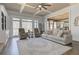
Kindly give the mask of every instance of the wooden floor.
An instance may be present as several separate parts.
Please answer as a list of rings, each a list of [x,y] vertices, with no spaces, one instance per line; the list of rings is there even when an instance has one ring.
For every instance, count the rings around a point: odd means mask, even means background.
[[[19,38],[12,38],[14,39],[9,39],[8,43],[4,49],[2,53],[2,55],[19,55],[19,53],[17,45],[17,40],[19,40]],[[65,53],[64,55],[79,55],[79,51],[73,48],[73,49]]]
[[[19,38],[12,38],[11,40],[10,38],[7,44],[5,48],[4,46],[4,49],[2,53],[2,55],[19,55],[17,44],[17,40],[19,40]]]

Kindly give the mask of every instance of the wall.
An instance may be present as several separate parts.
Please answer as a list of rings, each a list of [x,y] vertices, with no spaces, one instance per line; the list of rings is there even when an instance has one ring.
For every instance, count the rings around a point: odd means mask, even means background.
[[[9,18],[6,10],[4,6],[2,5],[0,5],[0,42],[2,42],[6,43],[9,37]],[[6,17],[6,30],[2,30],[2,27],[1,22],[2,24],[1,19],[2,19],[1,12],[3,12]]]
[[[71,31],[73,39],[74,40],[79,41],[79,26],[76,26],[74,25],[75,17],[79,16],[79,4],[73,6],[71,6],[70,11],[71,12],[70,15],[71,20],[70,23],[71,27]]]

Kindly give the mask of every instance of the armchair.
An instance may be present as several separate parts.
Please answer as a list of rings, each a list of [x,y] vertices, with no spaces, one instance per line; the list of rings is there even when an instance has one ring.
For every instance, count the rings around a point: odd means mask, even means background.
[[[26,39],[28,35],[27,32],[26,34],[24,28],[19,28],[19,35],[20,39]]]
[[[40,37],[41,36],[40,32],[38,28],[34,28],[34,33],[35,37]]]

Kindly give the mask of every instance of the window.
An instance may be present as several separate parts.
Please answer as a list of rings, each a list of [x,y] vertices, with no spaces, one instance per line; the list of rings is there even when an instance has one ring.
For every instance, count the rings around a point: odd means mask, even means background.
[[[53,28],[53,21],[50,21],[50,30],[54,29]]]
[[[38,28],[38,20],[34,20],[34,28]]]
[[[13,36],[19,35],[18,34],[18,30],[20,26],[20,22],[18,21],[21,20],[17,18],[13,18]]]
[[[49,21],[47,21],[47,30],[52,30],[53,28],[53,21],[51,20]]]
[[[24,28],[27,33],[29,29],[31,32],[32,30],[32,20],[24,19],[22,19],[22,28]]]
[[[49,22],[47,20],[47,30],[49,30]]]
[[[57,27],[56,22],[54,22],[54,29],[58,28]]]
[[[24,19],[21,20],[23,21],[26,22],[24,21],[28,22],[32,22],[32,20]]]
[[[19,21],[21,19],[17,18],[13,18],[13,21]]]

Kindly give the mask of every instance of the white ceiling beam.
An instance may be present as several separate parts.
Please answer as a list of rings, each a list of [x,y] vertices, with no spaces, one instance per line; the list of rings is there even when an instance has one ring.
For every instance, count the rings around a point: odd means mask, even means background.
[[[22,4],[20,9],[20,13],[22,13],[25,6],[25,4],[26,3]]]
[[[38,11],[32,16],[34,17],[39,13],[43,11],[38,10],[40,11]]]
[[[25,4],[25,6],[29,7],[34,9],[36,7],[30,6],[32,5]]]

